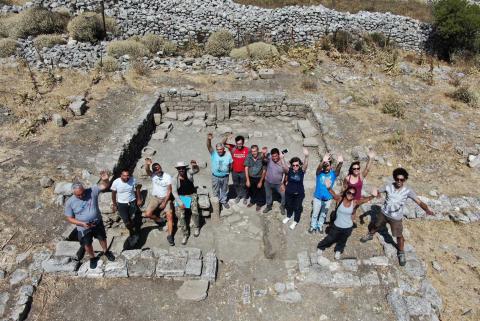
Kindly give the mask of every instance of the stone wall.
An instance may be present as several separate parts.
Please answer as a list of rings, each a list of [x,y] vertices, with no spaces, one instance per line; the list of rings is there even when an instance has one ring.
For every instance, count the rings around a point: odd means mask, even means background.
[[[267,9],[237,4],[231,0],[154,0],[146,2],[142,0],[131,0],[125,1],[105,0],[106,14],[117,19],[122,37],[152,33],[160,34],[179,43],[184,43],[191,40],[203,42],[212,31],[222,28],[230,30],[236,37],[239,43],[260,39],[277,43],[311,44],[327,34],[340,30],[345,30],[354,34],[380,32],[388,36],[402,47],[411,50],[422,50],[431,30],[431,26],[410,18],[384,13],[361,12],[353,14],[331,10],[321,6],[312,6],[306,7],[294,6],[275,9]],[[74,14],[84,11],[99,10],[99,0],[35,0],[26,5],[39,4],[52,9],[66,8]],[[24,8],[19,7],[3,6],[0,11],[17,11]]]

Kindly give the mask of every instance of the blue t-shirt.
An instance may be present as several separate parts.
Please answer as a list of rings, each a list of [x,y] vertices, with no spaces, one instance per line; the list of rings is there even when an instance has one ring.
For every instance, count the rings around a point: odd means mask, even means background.
[[[233,161],[231,154],[227,151],[226,150],[223,156],[219,155],[215,149],[211,154],[211,169],[212,173],[214,176],[223,177],[228,176],[230,171],[229,172],[230,165]]]
[[[314,195],[315,198],[322,200],[329,200],[333,198],[333,197],[329,192],[325,185],[325,181],[326,179],[330,179],[332,188],[337,177],[334,171],[330,170],[330,172],[326,173],[322,171],[321,173],[316,176],[316,185]]]
[[[296,172],[294,172],[292,168],[290,168],[287,177],[286,193],[291,194],[295,194],[304,195],[304,188],[303,181],[305,172],[301,168]]]
[[[72,196],[66,201],[64,214],[69,217],[73,217],[78,220],[85,223],[94,222],[98,223],[102,222],[102,218],[99,210],[98,203],[98,198],[100,190],[96,185],[91,188],[85,189],[85,195],[83,199],[78,198],[74,195]],[[77,225],[77,230],[82,231],[86,228]]]

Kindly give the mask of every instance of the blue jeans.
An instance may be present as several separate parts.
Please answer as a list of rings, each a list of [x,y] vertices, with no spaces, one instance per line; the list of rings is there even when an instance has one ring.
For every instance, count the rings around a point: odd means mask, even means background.
[[[273,191],[277,192],[281,197],[281,206],[285,206],[285,193],[281,191],[281,184],[275,184],[269,183],[266,179],[264,183],[266,198],[266,202],[267,206],[271,208],[273,203]]]
[[[225,204],[227,201],[228,190],[228,186],[229,176],[221,177],[213,176],[212,174],[212,187],[214,196],[218,198],[221,204]]]
[[[313,200],[313,206],[311,219],[311,223],[310,225],[312,229],[315,229],[320,230],[322,227],[325,221],[331,202],[331,200],[323,201],[314,197]]]

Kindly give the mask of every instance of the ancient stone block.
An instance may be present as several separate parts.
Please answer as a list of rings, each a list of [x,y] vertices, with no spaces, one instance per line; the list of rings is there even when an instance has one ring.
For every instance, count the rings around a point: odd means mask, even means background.
[[[80,246],[79,242],[69,241],[61,241],[56,244],[55,254],[53,255],[58,256],[75,257],[77,252],[80,248]]]
[[[191,258],[190,257],[187,261],[187,262],[185,270],[185,275],[188,276],[200,276],[202,271],[202,266],[203,264],[201,259]]]
[[[78,270],[77,275],[80,277],[95,278],[99,278],[103,277],[104,273],[104,263],[101,259],[97,261],[97,265],[95,269],[91,269],[89,260],[88,260],[82,264]]]
[[[46,260],[42,262],[42,267],[46,273],[58,273],[75,274],[78,264],[78,262],[70,260],[72,259],[65,257],[63,258],[54,258]]]
[[[113,262],[107,262],[104,269],[104,276],[107,278],[117,278],[128,277],[128,275],[127,264],[125,260],[119,259],[117,259]]]
[[[298,120],[297,123],[297,127],[302,134],[305,138],[310,137],[314,137],[318,135],[318,130],[311,124],[309,120]]]
[[[206,254],[203,259],[203,265],[201,278],[205,280],[207,280],[213,282],[216,280],[217,264],[217,258],[214,252],[212,251]]]
[[[301,252],[297,253],[297,257],[299,266],[299,271],[302,273],[308,272],[311,265],[310,258],[306,250]]]
[[[128,260],[127,263],[128,275],[131,277],[151,277],[154,275],[156,266],[156,260],[153,258],[149,258],[135,257],[135,258]]]
[[[187,261],[187,257],[179,257],[168,255],[164,255],[166,256],[161,256],[158,260],[156,271],[156,276],[159,277],[165,276],[168,277],[174,277],[183,276],[185,273],[185,269]]]
[[[207,293],[209,286],[209,281],[205,280],[186,280],[182,285],[176,292],[177,295],[180,299],[192,301],[199,301],[203,300],[207,297]]]
[[[83,98],[74,101],[69,105],[69,109],[72,111],[75,116],[81,116],[85,113],[86,109],[86,102]]]
[[[167,112],[164,116],[165,119],[170,120],[176,120],[178,119],[177,112],[173,111],[168,111],[170,112]]]

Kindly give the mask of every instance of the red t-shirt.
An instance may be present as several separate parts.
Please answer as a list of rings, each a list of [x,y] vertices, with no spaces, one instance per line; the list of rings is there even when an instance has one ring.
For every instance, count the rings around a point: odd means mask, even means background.
[[[234,172],[239,173],[244,172],[244,162],[245,160],[248,155],[249,151],[248,147],[243,147],[242,150],[237,149],[235,145],[229,144],[227,144],[232,156],[233,162],[232,168]]]

